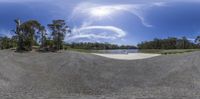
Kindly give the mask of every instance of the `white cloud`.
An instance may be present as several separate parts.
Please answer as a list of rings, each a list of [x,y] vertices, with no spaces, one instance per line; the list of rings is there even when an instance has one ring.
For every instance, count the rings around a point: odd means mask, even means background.
[[[68,41],[71,41],[83,39],[93,40],[96,39],[107,39],[112,40],[119,39],[123,39],[123,37],[125,37],[127,33],[122,29],[118,27],[112,26],[98,26],[94,25],[94,21],[103,21],[98,19],[102,19],[101,18],[106,21],[110,19],[108,17],[121,12],[126,12],[131,13],[136,16],[140,19],[142,24],[147,27],[152,27],[152,25],[148,24],[143,16],[143,9],[147,8],[145,7],[147,6],[136,4],[124,4],[106,5],[102,5],[90,3],[81,3],[75,7],[70,18],[71,19],[72,19],[78,16],[79,17],[83,15],[84,15],[88,16],[84,19],[80,28],[74,28],[72,31],[72,35],[66,37],[67,42]]]
[[[189,41],[194,42],[195,42],[195,38],[187,38]]]
[[[87,39],[108,39],[113,40],[119,38],[124,38],[122,37],[126,36],[127,33],[123,30],[119,28],[112,26],[84,26],[80,28],[74,28],[72,31],[72,35],[67,36],[66,40],[68,41],[72,41],[78,39],[86,38]],[[104,31],[102,32],[99,31]]]
[[[147,27],[152,27],[152,25],[148,24],[143,16],[143,11],[146,7],[146,6],[139,4],[120,4],[108,5],[104,5],[89,3],[81,3],[75,7],[70,18],[71,19],[84,15],[88,16],[85,18],[84,16],[84,19],[82,23],[80,28],[74,28],[72,31],[72,35],[66,37],[67,42],[68,41],[71,41],[83,39],[93,40],[96,39],[107,39],[112,40],[119,39],[123,39],[123,37],[125,37],[127,33],[122,29],[118,27],[112,26],[96,26],[94,23],[94,21],[103,21],[98,19],[100,18],[98,17],[104,17],[102,18],[104,21],[109,20],[109,16],[122,12],[126,12],[131,13],[136,16],[140,19],[142,24]],[[158,6],[159,5],[161,6],[161,2],[160,4],[154,4],[154,6]],[[151,7],[153,5],[152,3]]]
[[[116,37],[124,37],[126,34],[123,30],[113,26],[90,26],[86,27],[80,28],[80,31],[88,30],[99,29],[104,30],[108,30],[116,33],[117,34]]]
[[[10,31],[5,30],[1,29],[0,32],[0,36],[5,37],[5,36],[9,38],[10,38],[15,34]]]
[[[157,2],[153,3],[155,6],[166,6],[166,3],[164,2]]]
[[[102,5],[90,3],[82,3],[80,4],[75,7],[71,16],[71,18],[78,16],[80,16],[80,14],[85,15],[87,15],[89,19],[93,20],[98,19],[99,19],[97,16],[101,16],[101,17],[103,16],[99,14],[101,14],[105,15],[106,18],[112,15],[122,12],[126,12],[131,13],[136,16],[140,19],[142,24],[147,27],[152,27],[152,25],[146,22],[146,21],[143,14],[145,9],[152,6],[161,6],[165,4],[163,3],[146,4],[120,4],[106,5]],[[99,18],[102,19],[106,20],[105,19],[105,18]]]

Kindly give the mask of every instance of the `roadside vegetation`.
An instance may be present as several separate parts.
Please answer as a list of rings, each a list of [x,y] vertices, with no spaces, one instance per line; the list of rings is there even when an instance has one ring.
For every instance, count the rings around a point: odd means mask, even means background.
[[[151,53],[168,54],[174,54],[187,52],[200,51],[200,36],[198,36],[195,41],[196,42],[189,41],[186,37],[180,38],[171,37],[164,39],[157,39],[157,38],[151,41],[146,41],[139,44],[138,45],[139,52],[146,53]]]
[[[181,38],[181,39],[173,37],[168,37],[170,38],[162,39],[157,39],[157,38],[151,41],[146,41],[139,44],[138,43],[138,48],[141,49],[199,49],[200,47],[200,37],[195,40],[195,42],[190,41],[185,37]]]
[[[200,49],[169,49],[171,50],[167,49],[169,50],[161,49],[140,49],[139,52],[142,53],[150,53],[159,54],[166,55],[173,54],[177,54],[189,52],[200,51]]]
[[[47,26],[51,32],[50,36],[48,36],[46,30],[45,26],[41,25],[37,20],[29,20],[25,22],[20,21],[22,20],[16,19],[15,21],[16,27],[12,32],[16,33],[11,38],[5,37],[1,37],[0,40],[0,48],[2,49],[6,49],[15,48],[17,52],[18,50],[19,52],[24,51],[32,51],[33,48],[38,48],[38,50],[43,51],[57,51],[63,48],[63,41],[66,34],[67,33],[71,33],[70,29],[69,28],[66,24],[64,20],[53,20],[52,23],[47,25]]]

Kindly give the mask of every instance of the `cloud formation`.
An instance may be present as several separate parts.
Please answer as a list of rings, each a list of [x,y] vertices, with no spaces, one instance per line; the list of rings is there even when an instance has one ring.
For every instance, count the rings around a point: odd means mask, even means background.
[[[45,0],[0,0],[1,8],[0,12],[2,14],[1,18],[0,31],[3,36],[7,35],[8,36],[10,35],[8,30],[14,29],[15,25],[12,20],[16,18],[21,18],[21,20],[25,21],[29,19],[36,19],[40,21],[43,25],[49,24],[53,19],[67,19],[67,23],[72,29],[73,34],[66,37],[66,40],[77,41],[83,40],[87,42],[87,41],[114,42],[114,43],[121,42],[131,43],[138,42],[142,40],[148,40],[152,39],[156,37],[173,36],[178,36],[183,35],[188,36],[191,38],[199,34],[195,33],[199,31],[199,20],[200,16],[199,11],[199,4],[199,0],[147,0],[95,0]],[[127,41],[121,41],[122,39]],[[37,11],[40,10],[40,12]]]
[[[146,7],[149,7],[154,5],[154,6],[158,5],[160,6],[164,4],[165,3],[157,3],[149,5],[148,3],[148,5],[140,4],[118,4],[108,5],[104,5],[89,3],[82,3],[78,5],[74,8],[71,18],[75,17],[81,14],[83,15],[87,15],[89,18],[94,19],[93,12],[96,11],[100,10],[104,10],[105,13],[106,11],[113,15],[121,12],[126,12],[131,13],[136,16],[140,19],[142,24],[147,27],[152,27],[152,25],[148,24],[143,16],[143,12]],[[96,17],[95,15],[96,19],[99,19]]]
[[[71,15],[70,19],[86,15],[85,16],[87,17],[83,21],[80,28],[75,28],[73,29],[71,37],[68,38],[68,40],[81,39],[79,38],[96,39],[108,39],[112,40],[121,38],[125,37],[127,33],[122,29],[120,27],[112,26],[98,26],[94,25],[94,21],[100,21],[105,20],[103,21],[109,20],[109,17],[113,15],[116,15],[123,12],[130,13],[138,17],[143,25],[146,27],[152,27],[152,25],[146,22],[146,21],[143,14],[146,8],[152,7],[155,6],[163,6],[166,4],[163,2],[156,2],[158,3],[147,4],[149,5],[139,4],[121,4],[103,5],[91,3],[82,3],[77,5],[74,9]]]
[[[139,4],[110,4],[104,5],[92,3],[87,3],[87,2],[85,3],[81,3],[77,5],[74,9],[72,13],[71,18],[81,15],[85,15],[89,17],[89,18],[94,20],[95,19],[99,19],[94,15],[95,11],[97,14],[100,13],[107,14],[114,15],[118,13],[125,12],[130,13],[136,16],[140,19],[142,24],[147,27],[152,27],[152,25],[147,22],[146,21],[144,14],[146,10],[152,7],[157,6],[161,7],[162,6],[167,6],[167,2],[155,2]]]
[[[0,34],[1,32],[0,36],[5,37],[11,38],[11,37],[15,34],[10,31],[4,30],[5,29],[0,29]]]
[[[80,28],[74,28],[72,31],[72,35],[69,35],[66,39],[66,40],[71,41],[75,40],[76,39],[80,39],[84,38],[91,39],[115,39],[124,37],[126,34],[127,33],[123,30],[119,28],[112,26],[84,26]]]

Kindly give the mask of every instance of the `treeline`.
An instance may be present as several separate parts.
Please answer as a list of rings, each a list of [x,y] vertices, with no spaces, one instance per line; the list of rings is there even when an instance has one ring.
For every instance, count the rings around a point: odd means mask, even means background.
[[[102,50],[117,49],[136,49],[137,47],[136,46],[122,45],[120,47],[120,45],[105,43],[93,43],[88,42],[84,43],[68,43],[64,45],[68,48],[79,49],[95,50]]]
[[[16,38],[12,37],[13,38],[4,37],[0,37],[0,49],[7,49],[12,48],[17,46],[17,43]]]
[[[69,27],[64,20],[53,20],[52,23],[48,24],[45,28],[39,21],[35,20],[30,20],[23,22],[20,20],[18,19],[14,20],[14,21],[16,25],[15,29],[14,29],[11,31],[15,34],[13,36],[9,38],[7,37],[0,37],[0,49],[5,49],[16,48],[16,51],[30,51],[34,48],[36,48],[32,46],[39,46],[38,50],[39,49],[41,51],[56,51],[62,49],[72,48],[77,49],[91,49],[95,50],[112,49],[134,49],[137,47],[133,46],[123,45],[121,46],[113,44],[105,43],[71,43],[65,44],[63,40],[64,40],[65,36],[67,33],[71,33],[71,31]],[[49,31],[50,29],[50,33],[48,36],[46,27],[48,28]]]
[[[186,37],[178,38],[172,37],[168,37],[170,38],[162,39],[157,39],[157,38],[151,41],[146,41],[139,44],[138,43],[138,48],[141,49],[195,49],[200,48],[199,43],[198,45],[198,41],[200,41],[200,37],[195,40],[196,42],[196,43],[189,41]]]
[[[16,21],[15,19],[16,27],[12,32],[14,32],[15,36],[14,34],[11,38],[5,37],[1,37],[0,40],[0,48],[3,49],[7,49],[15,47],[17,51],[31,51],[34,45],[40,46],[39,50],[45,50],[45,51],[49,50],[56,51],[62,49],[63,49],[63,46],[64,42],[63,41],[66,34],[67,33],[71,33],[70,29],[69,28],[66,24],[64,20],[53,20],[52,23],[48,24],[47,26],[51,32],[50,36],[48,36],[46,30],[45,26],[41,25],[37,20],[29,20],[25,22],[20,21],[22,20],[17,19]]]

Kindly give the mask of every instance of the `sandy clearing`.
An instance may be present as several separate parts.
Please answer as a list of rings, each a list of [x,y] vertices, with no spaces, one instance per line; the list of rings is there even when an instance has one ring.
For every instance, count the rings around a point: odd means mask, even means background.
[[[158,56],[160,56],[160,54],[152,54],[140,53],[136,53],[122,54],[103,54],[93,53],[93,54],[104,57],[109,58],[121,60],[130,60],[145,59],[150,58]]]

